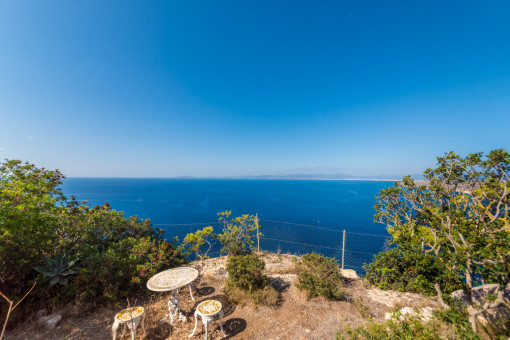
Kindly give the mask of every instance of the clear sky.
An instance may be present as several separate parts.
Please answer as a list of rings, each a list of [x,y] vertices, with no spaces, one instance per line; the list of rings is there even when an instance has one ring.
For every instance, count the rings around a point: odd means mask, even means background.
[[[67,176],[146,177],[253,175],[288,173],[338,173],[369,175],[418,173],[435,164],[435,157],[451,150],[464,154],[503,147],[510,151],[510,1],[230,1],[97,1],[6,0],[0,2],[0,158],[25,160],[50,168],[60,168]]]

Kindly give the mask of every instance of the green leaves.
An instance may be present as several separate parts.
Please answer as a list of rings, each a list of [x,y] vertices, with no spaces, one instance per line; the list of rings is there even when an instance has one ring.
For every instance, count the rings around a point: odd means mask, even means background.
[[[335,259],[315,253],[304,254],[300,259],[296,261],[296,266],[298,278],[297,286],[300,290],[304,291],[311,297],[324,297],[331,300],[341,300],[346,296],[342,291],[342,277],[340,273],[340,269]]]
[[[437,167],[425,170],[425,176],[429,181],[427,186],[417,187],[410,177],[405,177],[402,183],[397,183],[391,188],[381,191],[375,206],[376,211],[375,220],[386,225],[396,244],[404,248],[411,243],[417,246],[423,243],[423,252],[433,255],[436,261],[444,268],[446,276],[462,285],[466,292],[482,282],[497,282],[501,288],[506,286],[510,281],[510,156],[505,149],[491,151],[484,159],[483,153],[473,153],[464,158],[452,152],[438,158]]]
[[[244,255],[232,256],[227,259],[226,269],[229,274],[229,282],[235,286],[247,291],[251,291],[263,288],[266,284],[267,279],[262,274],[262,272],[265,267],[265,262],[255,254],[246,254]]]
[[[265,263],[260,257],[255,254],[245,254],[236,256],[229,256],[226,265],[226,269],[229,274],[226,283],[224,287],[224,291],[232,302],[237,303],[243,303],[248,298],[253,301],[256,305],[266,305],[274,308],[278,302],[279,296],[278,292],[272,287],[268,279],[262,272],[265,267]]]
[[[207,258],[207,255],[211,248],[211,244],[208,239],[215,237],[215,234],[213,234],[213,227],[209,226],[202,229],[203,230],[198,230],[194,233],[186,234],[188,235],[184,238],[182,247],[184,248],[187,256],[191,256],[191,253],[195,253],[198,258],[203,259]],[[201,254],[200,248],[207,243],[209,248],[202,253]]]
[[[245,214],[239,217],[234,218],[230,218],[231,214],[231,211],[226,211],[218,213],[219,221],[224,223],[223,233],[216,236],[217,238],[223,246],[220,252],[233,256],[234,256],[250,252],[253,244],[252,236],[257,236],[256,234],[258,223],[256,216]]]
[[[365,266],[366,272],[365,279],[372,284],[384,290],[394,290],[421,293],[425,295],[435,295],[434,283],[439,283],[445,293],[449,293],[456,289],[461,289],[459,284],[449,279],[448,274],[442,264],[436,257],[431,254],[426,254],[422,252],[421,247],[410,240],[406,240],[402,238],[398,242],[400,246],[394,248],[376,255],[371,263]]]
[[[107,300],[116,302],[130,292],[142,288],[141,283],[157,271],[170,268],[186,261],[173,244],[164,240],[162,230],[153,229],[150,220],[139,220],[136,216],[126,217],[123,212],[116,211],[107,203],[101,206],[90,207],[87,203],[65,198],[60,188],[64,176],[57,170],[51,171],[12,159],[0,165],[0,280],[3,292],[15,297],[24,284],[37,278],[38,273],[42,274],[52,286],[66,286],[59,289],[35,289],[34,295],[62,305],[77,300],[87,301],[92,299],[96,301]]]

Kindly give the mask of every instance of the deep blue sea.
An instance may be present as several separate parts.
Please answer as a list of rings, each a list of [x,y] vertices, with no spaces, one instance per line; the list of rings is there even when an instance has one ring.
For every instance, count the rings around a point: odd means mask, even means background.
[[[217,220],[217,212],[231,210],[234,217],[243,214],[257,214],[260,219],[261,231],[265,236],[264,247],[273,251],[277,248],[283,251],[315,251],[313,247],[309,249],[303,245],[321,245],[318,251],[341,247],[341,233],[328,230],[346,230],[348,235],[346,249],[363,254],[372,254],[379,251],[385,239],[380,237],[366,237],[354,233],[363,233],[381,235],[388,235],[384,225],[373,223],[375,196],[384,188],[390,187],[393,183],[388,181],[275,180],[187,179],[135,179],[113,178],[66,178],[62,187],[66,197],[74,196],[79,200],[87,200],[91,206],[101,205],[107,202],[116,210],[124,211],[127,216],[136,215],[140,218],[150,218],[154,225],[165,229],[167,238],[175,236],[183,237],[188,232]],[[332,249],[331,255],[339,256]]]

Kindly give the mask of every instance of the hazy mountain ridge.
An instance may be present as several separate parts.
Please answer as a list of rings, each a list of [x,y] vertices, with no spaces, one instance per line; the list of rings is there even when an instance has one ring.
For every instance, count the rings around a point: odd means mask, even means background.
[[[339,174],[307,174],[297,173],[295,174],[287,174],[265,175],[241,176],[232,176],[220,177],[227,179],[276,179],[299,180],[390,180],[401,181],[404,175],[369,175],[361,176],[357,175]],[[415,179],[424,179],[423,175],[410,175]]]

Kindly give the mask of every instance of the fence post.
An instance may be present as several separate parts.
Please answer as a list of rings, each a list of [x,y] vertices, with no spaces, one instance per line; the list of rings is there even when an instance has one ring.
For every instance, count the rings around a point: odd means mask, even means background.
[[[257,236],[257,248],[259,254],[260,252],[260,243],[259,230],[259,226],[258,213],[256,213],[256,220]]]
[[[342,254],[342,271],[344,268],[344,262],[345,246],[345,237],[346,233],[344,228],[343,233],[343,237]]]

